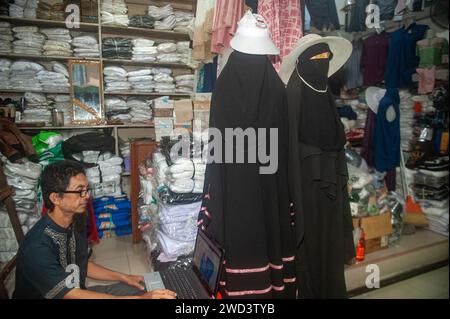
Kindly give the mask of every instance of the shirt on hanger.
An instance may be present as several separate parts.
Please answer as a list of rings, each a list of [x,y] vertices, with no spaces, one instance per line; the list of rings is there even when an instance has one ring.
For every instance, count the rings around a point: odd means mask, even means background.
[[[387,33],[383,33],[381,34],[376,34],[369,37],[363,41],[363,51],[361,60],[361,64],[363,75],[363,84],[366,86],[371,86],[375,85],[383,80],[386,67],[389,45],[389,37]]]
[[[416,53],[420,58],[420,62],[419,67],[422,68],[429,68],[433,66],[437,66],[443,64],[443,55],[448,54],[449,50],[448,43],[446,39],[436,37],[431,39],[424,39],[417,42]]]

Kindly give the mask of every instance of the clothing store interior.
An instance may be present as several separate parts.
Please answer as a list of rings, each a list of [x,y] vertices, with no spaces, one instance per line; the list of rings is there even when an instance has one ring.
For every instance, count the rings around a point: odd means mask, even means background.
[[[0,299],[438,299],[449,299],[449,0],[23,0],[0,0]]]

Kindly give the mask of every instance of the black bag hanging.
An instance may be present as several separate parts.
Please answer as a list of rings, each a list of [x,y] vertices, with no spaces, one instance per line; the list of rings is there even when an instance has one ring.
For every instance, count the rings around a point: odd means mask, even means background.
[[[98,151],[102,154],[106,152],[115,153],[115,139],[110,135],[104,133],[96,132],[90,132],[88,133],[81,134],[72,137],[62,143],[62,150],[63,154],[66,159],[72,160],[80,162],[73,157],[74,154],[80,153],[84,151]],[[82,163],[87,167],[91,167],[96,166],[96,164],[86,163]]]

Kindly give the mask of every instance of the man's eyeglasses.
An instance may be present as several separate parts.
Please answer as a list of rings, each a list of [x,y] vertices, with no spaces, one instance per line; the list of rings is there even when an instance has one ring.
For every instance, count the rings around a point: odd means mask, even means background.
[[[89,193],[90,195],[91,189],[90,190],[89,188],[84,190],[78,191],[62,191],[59,193],[70,194],[79,194],[80,197],[83,198],[87,196]]]

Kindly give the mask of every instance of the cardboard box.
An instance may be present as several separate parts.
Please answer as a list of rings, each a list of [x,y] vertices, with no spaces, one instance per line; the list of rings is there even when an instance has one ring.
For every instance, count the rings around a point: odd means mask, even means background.
[[[380,215],[356,218],[353,218],[353,225],[355,229],[360,225],[364,229],[366,242],[366,253],[373,252],[388,247],[388,243],[389,235],[392,234],[391,213],[385,213]]]
[[[154,117],[162,117],[164,118],[173,117],[173,109],[167,108],[155,108],[154,111]]]

